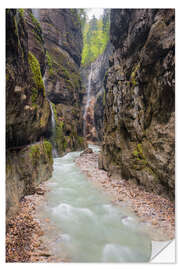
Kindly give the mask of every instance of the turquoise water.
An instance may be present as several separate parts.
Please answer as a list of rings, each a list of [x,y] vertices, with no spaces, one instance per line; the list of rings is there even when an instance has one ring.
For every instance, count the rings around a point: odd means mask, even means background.
[[[71,262],[148,262],[151,256],[151,241],[148,237],[142,230],[137,218],[131,214],[126,209],[118,207],[112,204],[105,194],[95,188],[91,182],[85,177],[75,165],[74,160],[81,152],[72,152],[67,154],[63,157],[54,159],[54,170],[52,178],[47,184],[50,190],[46,196],[46,203],[41,210],[41,214],[45,217],[50,219],[53,226],[53,234],[56,240],[52,240],[53,253],[60,256],[65,252]],[[51,241],[51,233],[48,237]],[[94,150],[99,150],[95,146]]]

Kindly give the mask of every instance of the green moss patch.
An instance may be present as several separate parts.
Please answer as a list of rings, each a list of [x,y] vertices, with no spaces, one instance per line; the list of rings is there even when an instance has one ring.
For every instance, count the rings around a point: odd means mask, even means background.
[[[52,159],[52,145],[49,141],[45,140],[43,141],[43,145],[49,158]]]
[[[28,55],[28,60],[31,71],[33,76],[34,86],[32,89],[32,103],[35,104],[36,104],[39,93],[40,92],[42,92],[44,97],[45,97],[45,90],[43,81],[40,69],[40,65],[39,62],[35,56],[34,56],[30,51]]]
[[[79,146],[82,147],[83,147],[84,143],[84,138],[80,136],[77,137],[77,138]]]
[[[22,9],[18,9],[19,13],[23,18],[24,16],[24,9],[20,8]]]
[[[46,58],[49,74],[49,76],[52,76],[54,74],[53,67],[53,60],[48,51],[46,51]]]
[[[29,154],[32,161],[33,166],[37,166],[36,165],[39,161],[41,152],[40,149],[40,145],[38,144],[34,144],[36,145],[32,145],[30,146],[30,150]]]
[[[138,70],[140,66],[139,62],[135,67],[132,73],[131,74],[130,81],[134,87],[135,86],[137,85],[136,79],[136,75]]]
[[[132,154],[133,154],[133,155],[136,159],[136,161],[141,161],[142,164],[146,165],[147,163],[145,156],[143,152],[142,144],[138,144],[136,149],[134,150]]]
[[[133,165],[133,169],[138,170],[144,170],[149,174],[153,176],[156,182],[158,179],[158,177],[151,167],[146,158],[143,152],[143,149],[142,144],[139,143],[137,146],[137,147],[133,152],[133,154],[132,152],[134,159],[135,157],[135,163]]]
[[[51,50],[46,52],[46,60],[48,68],[49,78],[52,82],[55,82],[57,79],[62,80],[63,77],[67,89],[71,90],[74,89],[80,89],[81,79],[80,80],[80,75],[77,73],[76,68],[73,63],[69,61],[68,57],[63,54],[59,48],[55,47]]]
[[[40,36],[42,32],[41,27],[39,22],[34,16],[31,11],[30,14],[29,12],[32,22],[34,25],[36,32],[40,33]]]
[[[34,167],[37,167],[40,161],[42,162],[43,158],[51,164],[53,163],[52,152],[52,146],[50,142],[46,140],[44,140],[41,142],[30,146],[29,151],[29,156]]]

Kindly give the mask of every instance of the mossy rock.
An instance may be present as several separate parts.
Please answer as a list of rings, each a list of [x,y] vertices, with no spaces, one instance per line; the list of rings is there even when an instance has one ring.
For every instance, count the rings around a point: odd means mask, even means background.
[[[137,144],[137,148],[132,152],[134,153],[132,153],[135,158],[139,160],[144,160],[145,162],[145,158],[146,159],[144,154],[143,151],[142,144],[138,143],[140,144]]]
[[[41,29],[40,22],[36,19],[32,13],[33,12],[30,12],[30,16],[33,23],[35,27],[35,31],[40,34],[41,37],[42,34],[42,30]]]
[[[132,73],[131,74],[130,81],[132,84],[134,88],[137,84],[136,79],[137,72],[140,66],[139,62],[138,64],[136,64],[134,69]]]
[[[32,146],[31,144],[30,149],[29,155],[32,161],[33,166],[35,167],[38,162],[38,161],[40,158],[41,153],[40,150],[40,146],[39,144],[35,145],[37,144],[33,145]]]
[[[43,145],[45,149],[49,160],[51,164],[53,163],[52,152],[52,145],[49,141],[45,140],[43,141]]]
[[[46,140],[44,140],[40,143],[38,143],[30,146],[29,149],[29,156],[31,160],[34,167],[36,167],[40,160],[41,156],[44,156],[44,151],[46,154],[46,158],[52,166],[53,161],[52,154],[52,146],[50,142]]]
[[[38,97],[41,92],[44,98],[45,96],[45,90],[43,81],[40,69],[40,65],[39,62],[35,56],[30,52],[29,52],[28,56],[28,60],[30,68],[30,69],[32,73],[33,78],[34,86],[32,89],[32,98],[31,96],[32,103],[33,105],[37,104],[38,100]]]
[[[20,8],[22,9],[18,9],[19,13],[23,18],[24,16],[24,9]]]
[[[52,76],[54,74],[53,65],[53,60],[51,56],[48,51],[47,49],[46,54],[46,60],[48,68],[49,76]]]

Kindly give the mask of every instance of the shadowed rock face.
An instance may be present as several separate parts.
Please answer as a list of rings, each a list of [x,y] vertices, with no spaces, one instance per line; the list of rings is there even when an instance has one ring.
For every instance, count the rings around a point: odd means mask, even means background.
[[[81,60],[82,42],[82,38],[81,27],[77,12],[75,9],[41,9],[37,10],[33,10],[34,15],[39,19],[42,28],[46,51],[46,71],[44,76],[46,92],[49,100],[54,104],[53,107],[56,123],[56,144],[59,155],[72,150],[76,150],[84,148],[85,145],[82,132],[82,114],[80,105],[81,103],[81,98],[80,94],[81,90],[81,83],[79,69]]]
[[[32,194],[35,187],[39,183],[48,179],[52,174],[52,159],[51,144],[47,141],[42,139],[49,136],[49,129],[50,109],[48,101],[45,94],[45,90],[42,78],[41,71],[44,67],[45,57],[43,46],[43,42],[42,33],[36,22],[32,19],[30,10],[19,11],[21,10],[9,9],[6,12],[6,151],[6,197],[7,223],[9,217],[15,214],[18,209],[19,200],[25,195]]]
[[[56,144],[59,155],[72,150],[82,149],[85,145],[82,135],[82,116],[80,108],[80,99],[81,84],[79,72],[79,67],[81,60],[82,40],[81,27],[76,10],[65,9],[39,10],[22,9],[8,9],[6,13],[6,129],[7,163],[6,170],[7,217],[15,214],[18,208],[19,200],[25,195],[33,193],[35,186],[41,182],[46,180],[52,175],[52,146],[45,138],[50,138],[52,132],[50,104],[47,97],[53,102],[52,106],[54,113],[56,124]]]
[[[143,185],[149,190],[159,194],[164,193],[168,194],[170,198],[174,198],[174,159],[175,143],[174,139],[175,83],[174,55],[175,39],[174,33],[175,15],[173,9],[160,10],[146,9],[117,9],[111,10],[111,21],[110,38],[114,48],[113,56],[110,60],[110,67],[105,79],[106,99],[104,118],[104,135],[102,155],[100,156],[99,165],[113,174],[119,175],[126,179],[132,179]]]
[[[46,52],[44,44],[44,39],[41,27],[39,22],[34,16],[31,9],[24,9],[24,16],[26,23],[28,35],[28,48],[35,56],[39,62],[42,76],[44,75],[45,69],[46,68],[45,59]]]
[[[25,14],[21,15],[17,10],[7,10],[6,23],[6,140],[7,148],[26,145],[38,141],[40,137],[44,137],[48,131],[48,126],[50,114],[50,110],[48,102],[45,96],[45,90],[40,69],[40,65],[36,57],[28,47],[28,27],[24,18]],[[41,33],[36,32],[37,37],[39,34],[39,40],[41,37]],[[31,20],[32,27],[36,28],[36,27]],[[31,40],[35,47],[38,45]],[[38,47],[43,46],[39,41]]]

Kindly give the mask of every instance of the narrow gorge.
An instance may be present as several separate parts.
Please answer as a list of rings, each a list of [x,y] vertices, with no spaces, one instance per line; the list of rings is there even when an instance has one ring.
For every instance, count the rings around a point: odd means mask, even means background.
[[[95,9],[76,9],[6,9],[6,262],[150,262],[159,251],[175,234],[175,88],[175,9]]]

